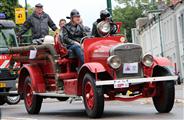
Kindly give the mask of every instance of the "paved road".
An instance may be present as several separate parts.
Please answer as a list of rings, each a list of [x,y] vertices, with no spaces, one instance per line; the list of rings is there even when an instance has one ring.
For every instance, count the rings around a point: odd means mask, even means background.
[[[171,113],[165,114],[158,114],[155,109],[151,101],[151,99],[145,99],[132,102],[106,102],[105,107],[104,115],[103,115],[102,119],[106,119],[113,120],[111,119],[132,120],[144,120],[148,119],[157,120],[184,120],[184,107],[183,90],[183,86],[178,86],[180,87],[177,87],[176,97],[177,99],[175,103],[174,107]],[[5,105],[0,107],[1,111],[1,119],[4,120],[38,120],[36,119],[43,120],[62,120],[66,119],[71,120],[84,119],[88,119],[88,118],[85,113],[83,105],[80,101],[69,104],[69,102],[58,102],[57,100],[53,99],[46,99],[43,104],[42,106],[41,113],[38,115],[28,115],[25,109],[23,101],[17,105],[11,106]]]

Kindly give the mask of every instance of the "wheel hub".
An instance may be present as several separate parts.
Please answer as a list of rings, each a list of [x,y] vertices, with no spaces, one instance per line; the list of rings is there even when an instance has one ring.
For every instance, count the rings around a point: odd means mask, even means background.
[[[89,109],[93,109],[94,105],[94,90],[92,84],[89,82],[87,82],[85,86],[85,90],[86,102]]]
[[[31,107],[32,103],[32,101],[33,93],[32,88],[30,84],[29,83],[26,87],[26,100],[25,98],[27,106],[30,107]]]

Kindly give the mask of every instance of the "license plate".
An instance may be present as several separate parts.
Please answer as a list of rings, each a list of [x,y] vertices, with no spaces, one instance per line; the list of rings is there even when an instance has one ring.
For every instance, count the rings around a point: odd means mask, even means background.
[[[5,88],[6,87],[6,83],[0,83],[0,88]]]
[[[129,87],[129,84],[127,80],[115,80],[114,83],[114,88],[125,88]]]
[[[123,68],[123,73],[126,74],[134,74],[138,73],[138,63],[124,63]]]

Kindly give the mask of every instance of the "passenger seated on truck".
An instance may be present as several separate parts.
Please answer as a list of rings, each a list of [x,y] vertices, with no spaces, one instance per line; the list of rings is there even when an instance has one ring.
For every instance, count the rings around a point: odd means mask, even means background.
[[[69,19],[70,17],[70,22],[66,24],[63,28],[63,41],[67,48],[68,49],[73,51],[79,59],[80,61],[80,65],[81,67],[84,63],[84,57],[83,52],[81,48],[80,41],[83,37],[87,36],[87,34],[86,34],[84,26],[81,24],[79,23],[81,23],[80,14],[77,10],[76,11],[75,9],[71,11],[70,15]]]
[[[100,14],[100,18],[96,20],[93,24],[92,31],[92,36],[96,37],[100,37],[102,36],[98,33],[97,26],[100,22],[105,21],[110,23],[111,27],[111,32],[110,33],[111,35],[116,33],[117,29],[117,27],[115,23],[113,22],[110,14],[109,11],[105,10],[101,10]]]

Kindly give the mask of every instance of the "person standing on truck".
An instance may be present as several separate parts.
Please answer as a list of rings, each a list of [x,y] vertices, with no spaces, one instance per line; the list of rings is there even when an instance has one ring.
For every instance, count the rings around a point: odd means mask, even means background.
[[[49,27],[54,31],[58,30],[57,29],[56,25],[55,24],[48,14],[43,11],[43,5],[39,3],[35,5],[35,9],[33,14],[27,19],[23,25],[21,30],[17,33],[18,37],[22,37],[20,36],[22,35],[30,29],[31,29],[32,33],[32,39],[36,39],[43,38],[47,35],[49,35]]]
[[[66,24],[63,28],[63,40],[66,45],[66,47],[70,50],[71,50],[76,54],[80,61],[81,67],[84,62],[84,57],[83,52],[81,48],[80,42],[83,37],[87,36],[86,31],[85,33],[85,29],[84,27],[81,23],[80,13],[75,9],[71,11],[70,16],[70,22]]]

